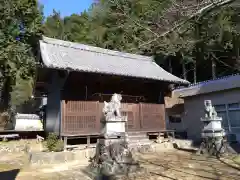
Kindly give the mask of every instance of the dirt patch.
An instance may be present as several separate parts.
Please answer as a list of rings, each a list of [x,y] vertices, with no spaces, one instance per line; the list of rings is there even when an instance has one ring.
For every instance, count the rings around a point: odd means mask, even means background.
[[[14,152],[29,151],[36,152],[38,151],[42,151],[44,147],[43,147],[42,143],[39,143],[35,140],[20,140],[16,141],[15,140],[11,141],[5,142],[0,142],[0,152]]]

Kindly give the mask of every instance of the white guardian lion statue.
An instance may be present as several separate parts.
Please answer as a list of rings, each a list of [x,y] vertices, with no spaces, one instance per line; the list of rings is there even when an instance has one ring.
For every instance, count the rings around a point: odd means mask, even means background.
[[[103,112],[107,121],[113,119],[119,118],[121,117],[121,113],[120,112],[122,96],[119,94],[114,93],[112,97],[110,102],[109,103],[105,101],[104,100],[104,105]]]
[[[217,117],[217,112],[215,110],[214,106],[212,106],[212,104],[211,100],[206,100],[204,101],[205,109],[205,118],[213,118]]]

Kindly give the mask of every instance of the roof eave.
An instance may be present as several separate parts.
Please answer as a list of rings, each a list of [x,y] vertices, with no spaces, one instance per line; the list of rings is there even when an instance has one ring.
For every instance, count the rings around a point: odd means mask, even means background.
[[[72,72],[76,72],[89,73],[93,73],[105,75],[114,76],[131,77],[133,78],[142,79],[157,81],[167,82],[171,84],[176,84],[181,85],[186,84],[184,85],[189,84],[191,83],[187,81],[173,81],[161,79],[145,77],[140,77],[134,76],[123,74],[113,74],[113,73],[111,74],[103,72],[99,72],[87,71],[79,70],[71,68],[56,67],[51,64],[52,65],[48,65],[44,64],[45,67],[51,69],[64,70]]]

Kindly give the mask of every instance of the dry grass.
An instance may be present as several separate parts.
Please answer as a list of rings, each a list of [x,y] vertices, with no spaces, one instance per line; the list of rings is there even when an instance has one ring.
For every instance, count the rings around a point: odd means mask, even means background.
[[[240,165],[240,155],[238,155],[234,157],[233,160],[235,163]]]

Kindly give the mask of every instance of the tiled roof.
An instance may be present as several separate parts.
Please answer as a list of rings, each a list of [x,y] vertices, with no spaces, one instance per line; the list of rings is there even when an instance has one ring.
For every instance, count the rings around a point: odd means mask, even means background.
[[[170,82],[182,84],[188,84],[189,82],[185,80],[179,78],[171,74],[163,69],[155,63],[151,57],[126,53],[119,52],[100,48],[81,44],[64,41],[45,37],[42,38],[44,39],[40,41],[40,45],[42,60],[44,65],[49,68],[66,69],[75,71],[95,73],[116,75],[123,76],[128,76],[132,77],[149,79]]]
[[[172,95],[175,97],[187,97],[192,96],[209,93],[218,91],[222,91],[230,89],[240,88],[240,76],[239,74],[235,74],[235,75],[228,76],[213,80],[205,81],[194,84],[189,85],[189,87],[176,89],[172,92]]]

